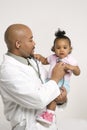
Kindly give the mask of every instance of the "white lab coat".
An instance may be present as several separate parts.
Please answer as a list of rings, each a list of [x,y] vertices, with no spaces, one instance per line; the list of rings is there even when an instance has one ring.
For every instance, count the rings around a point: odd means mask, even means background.
[[[53,81],[51,80],[46,83],[42,84],[39,78],[37,73],[33,67],[29,65],[29,66],[22,63],[11,57],[7,55],[5,55],[4,58],[2,65],[0,67],[0,91],[2,98],[4,106],[4,112],[7,119],[7,120],[11,122],[12,130],[57,130],[55,121],[54,119],[54,123],[50,126],[49,127],[41,124],[36,121],[36,117],[37,113],[41,112],[41,110],[45,108],[47,104],[48,104],[60,94],[60,92],[58,86],[55,81]],[[46,72],[42,67],[41,63],[39,62],[38,62],[41,75],[42,75],[43,82],[45,82],[46,76]],[[32,60],[29,62],[31,62],[36,69],[37,69],[36,63]]]

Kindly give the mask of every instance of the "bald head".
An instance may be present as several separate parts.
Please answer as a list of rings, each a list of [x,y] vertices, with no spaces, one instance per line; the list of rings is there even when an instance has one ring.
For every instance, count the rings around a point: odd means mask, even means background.
[[[29,31],[30,30],[31,32],[30,28],[25,25],[21,24],[13,24],[9,26],[5,32],[5,36],[4,36],[6,44],[7,44],[8,50],[12,50],[15,49],[15,45],[16,41],[20,41],[23,36],[26,35],[26,31],[28,30]]]
[[[33,55],[35,47],[35,42],[33,40],[33,35],[31,29],[27,26],[23,24],[12,24],[14,25],[10,25],[5,32],[5,36],[4,36],[6,44],[7,44],[8,50],[10,52],[18,56],[20,56],[26,58],[30,56],[31,55]]]

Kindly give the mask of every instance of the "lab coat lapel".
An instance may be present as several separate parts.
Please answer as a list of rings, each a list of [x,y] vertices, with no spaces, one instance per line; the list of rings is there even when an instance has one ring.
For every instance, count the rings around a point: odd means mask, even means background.
[[[32,59],[29,60],[30,65],[31,65],[36,72],[37,72],[38,76],[42,83],[44,83],[44,81],[42,77],[43,74],[41,74],[41,70],[39,64],[37,60],[32,58]]]
[[[35,60],[31,58],[32,59],[28,59],[31,66],[38,72],[37,64],[36,64]]]

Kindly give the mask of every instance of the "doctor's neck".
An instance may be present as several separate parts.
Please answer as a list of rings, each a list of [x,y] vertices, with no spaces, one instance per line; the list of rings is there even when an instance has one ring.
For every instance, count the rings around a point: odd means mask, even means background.
[[[30,55],[26,53],[26,52],[22,50],[22,54],[21,55],[18,51],[8,50],[7,54],[12,54],[17,56],[22,57],[26,59],[29,58],[29,59],[34,58],[33,54]]]

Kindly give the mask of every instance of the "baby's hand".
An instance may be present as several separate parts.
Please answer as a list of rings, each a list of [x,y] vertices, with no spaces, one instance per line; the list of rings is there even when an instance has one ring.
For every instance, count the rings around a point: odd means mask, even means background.
[[[65,71],[68,72],[73,70],[73,66],[69,64],[66,64],[65,62]]]
[[[34,54],[34,58],[35,58],[40,61],[40,60],[42,56],[39,54]]]
[[[64,70],[69,73],[72,71],[74,75],[79,75],[80,74],[80,70],[78,66],[74,66],[69,64],[65,64],[65,66]]]
[[[47,60],[48,59],[39,54],[34,54],[34,58],[35,58],[41,62],[41,63],[45,65],[49,64]]]

